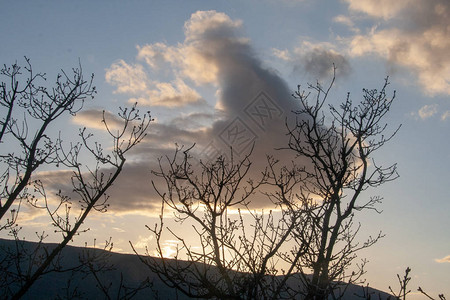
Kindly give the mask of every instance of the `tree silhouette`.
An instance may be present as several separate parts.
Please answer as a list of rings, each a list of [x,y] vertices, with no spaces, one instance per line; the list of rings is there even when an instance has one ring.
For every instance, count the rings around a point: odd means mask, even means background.
[[[361,224],[354,224],[354,213],[366,209],[378,211],[376,205],[382,200],[378,195],[363,199],[366,189],[382,185],[398,177],[395,164],[387,167],[378,165],[372,155],[393,138],[400,127],[387,134],[387,125],[382,122],[396,96],[388,97],[386,91],[389,82],[386,78],[381,90],[363,90],[363,99],[354,105],[349,94],[339,107],[326,106],[335,76],[326,89],[319,84],[307,86],[307,92],[299,86],[293,97],[298,100],[300,109],[294,112],[296,119],[294,124],[286,123],[289,142],[278,150],[293,152],[298,158],[289,165],[282,165],[276,157],[268,156],[266,166],[258,180],[247,178],[252,159],[250,153],[238,162],[222,157],[194,168],[188,148],[180,159],[180,149],[176,150],[174,157],[160,160],[160,170],[154,173],[164,181],[164,188],[154,185],[162,201],[160,223],[148,228],[156,238],[156,253],[160,261],[148,253],[140,258],[169,285],[191,297],[200,298],[241,299],[315,299],[342,298],[349,284],[358,283],[364,272],[364,262],[354,265],[357,251],[371,246],[382,237],[381,233],[360,244],[355,240]],[[178,223],[192,224],[197,243],[189,242],[190,238],[180,236],[174,229],[165,227],[165,214],[170,210]],[[256,213],[250,208],[252,195],[267,197],[273,204],[273,211]],[[167,230],[179,243],[174,259],[167,259],[162,248],[163,237]],[[237,217],[231,215],[231,209],[238,210]],[[252,217],[252,221],[244,220],[244,214]]]
[[[237,299],[264,299],[271,293],[270,282],[274,279],[266,275],[276,271],[273,267],[273,261],[277,249],[287,236],[286,230],[278,229],[271,214],[264,220],[262,216],[256,217],[251,237],[247,236],[242,214],[238,211],[235,217],[229,215],[229,209],[233,207],[245,208],[249,198],[264,181],[265,176],[256,182],[246,178],[251,166],[248,153],[243,159],[235,161],[232,154],[229,161],[223,155],[213,161],[206,163],[201,162],[198,167],[192,165],[189,149],[177,149],[173,157],[166,157],[160,160],[160,170],[153,173],[166,183],[162,189],[155,187],[162,200],[160,223],[148,228],[156,237],[157,256],[163,260],[150,256],[148,252],[146,257],[141,256],[141,260],[167,284],[176,288],[189,297],[200,298]],[[180,243],[173,260],[167,261],[164,255],[163,242],[165,207],[172,209],[176,222],[194,221],[192,227],[201,249],[191,247],[185,239],[169,229],[169,231]],[[277,230],[277,234],[271,235],[265,234],[272,230]]]
[[[29,59],[25,58],[27,64],[22,68],[17,63],[8,68],[5,64],[0,73],[5,80],[0,84],[0,103],[2,107],[0,123],[0,162],[1,166],[0,189],[0,232],[6,232],[17,241],[15,251],[3,249],[0,264],[1,270],[0,290],[2,297],[17,299],[24,295],[37,279],[49,272],[64,271],[58,262],[61,251],[80,231],[83,223],[92,211],[104,212],[108,208],[106,191],[111,187],[121,172],[126,160],[125,155],[142,140],[151,120],[147,112],[141,117],[136,106],[120,109],[118,116],[121,121],[121,126],[112,128],[107,121],[105,111],[102,122],[112,143],[111,150],[105,151],[100,143],[84,128],[79,130],[79,141],[68,143],[62,139],[66,137],[62,132],[54,136],[51,129],[52,125],[65,116],[75,115],[81,110],[86,99],[93,98],[96,92],[93,82],[93,74],[87,81],[83,76],[81,65],[70,73],[62,71],[57,77],[54,86],[48,88],[42,85],[42,81],[47,80],[45,74],[33,72]],[[42,244],[48,233],[36,233],[39,241],[36,249],[25,249],[20,240],[20,213],[25,205],[30,210],[44,211],[49,218],[49,222],[61,236],[61,241],[55,247],[47,248]],[[39,175],[38,171],[45,168],[63,168],[69,172],[67,185],[71,185],[71,189],[62,188],[58,191],[46,189],[45,178]]]
[[[303,215],[304,222],[294,234],[297,243],[306,247],[306,252],[296,263],[301,274],[312,273],[312,278],[302,276],[304,284],[307,288],[306,299],[325,299],[335,291],[340,282],[355,282],[364,272],[364,261],[359,265],[359,269],[348,274],[346,271],[356,257],[356,251],[369,247],[375,243],[382,237],[381,233],[361,244],[355,241],[360,225],[355,225],[353,219],[355,213],[365,209],[377,210],[376,205],[383,199],[378,196],[372,196],[367,200],[363,200],[363,193],[369,188],[376,187],[397,178],[396,164],[385,167],[378,165],[372,155],[395,136],[400,126],[391,133],[386,133],[387,127],[383,120],[396,96],[388,97],[386,93],[388,78],[380,91],[363,89],[363,99],[354,105],[349,94],[339,107],[328,105],[328,115],[325,106],[334,82],[334,77],[329,86],[324,89],[321,84],[308,85],[307,92],[299,87],[294,96],[301,103],[301,109],[295,112],[298,117],[295,125],[289,128],[288,133],[290,140],[287,148],[294,151],[298,157],[306,158],[311,164],[296,169],[303,177],[296,200],[286,208]]]

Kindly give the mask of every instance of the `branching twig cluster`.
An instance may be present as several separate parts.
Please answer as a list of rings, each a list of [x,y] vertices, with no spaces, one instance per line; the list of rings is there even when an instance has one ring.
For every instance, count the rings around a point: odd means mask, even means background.
[[[79,142],[65,142],[61,132],[55,136],[51,127],[63,116],[74,116],[81,110],[86,99],[94,97],[96,90],[93,84],[93,75],[88,79],[84,78],[81,66],[73,69],[71,74],[61,71],[53,87],[49,88],[42,85],[42,81],[46,80],[46,74],[33,72],[29,59],[25,58],[26,65],[23,69],[16,63],[10,67],[4,66],[0,71],[3,80],[0,85],[0,103],[2,110],[0,121],[0,231],[7,232],[15,239],[20,247],[19,226],[21,208],[27,206],[28,212],[40,213],[44,212],[57,233],[61,234],[61,242],[55,247],[48,250],[42,244],[48,233],[39,234],[37,248],[31,251],[19,251],[6,253],[2,261],[2,271],[10,274],[7,280],[14,280],[13,286],[8,282],[1,282],[0,291],[5,297],[21,298],[38,278],[49,272],[62,270],[58,265],[58,258],[62,250],[76,235],[85,230],[82,226],[89,214],[93,211],[105,212],[108,206],[106,191],[111,187],[121,172],[126,160],[125,155],[142,140],[151,121],[149,112],[141,116],[136,106],[121,109],[118,115],[123,126],[113,130],[103,115],[103,121],[106,131],[112,142],[111,150],[106,152],[91,133],[84,128],[79,131]],[[64,168],[63,176],[68,173],[66,184],[59,190],[47,185],[45,176],[40,176],[38,172],[43,168],[50,169]]]
[[[315,299],[342,298],[349,283],[359,283],[364,271],[365,259],[359,264],[354,263],[358,251],[371,246],[384,236],[381,232],[362,243],[356,240],[361,225],[354,222],[354,214],[365,209],[379,211],[377,205],[382,199],[376,195],[364,201],[363,194],[369,188],[378,186],[398,178],[396,164],[386,167],[378,165],[373,158],[374,153],[394,137],[399,128],[386,135],[387,126],[383,121],[396,95],[388,97],[386,91],[388,84],[387,78],[381,90],[363,90],[363,99],[354,105],[349,94],[340,107],[326,106],[334,79],[326,89],[320,84],[308,85],[306,93],[300,86],[294,96],[299,102],[300,109],[294,112],[297,118],[294,125],[287,124],[289,143],[279,151],[293,151],[304,165],[298,165],[294,160],[291,165],[284,166],[274,157],[267,157],[267,166],[260,179],[253,181],[247,177],[251,163],[250,153],[238,162],[221,157],[196,169],[191,164],[189,150],[177,149],[174,156],[160,160],[160,170],[154,174],[163,179],[164,185],[154,185],[162,201],[160,222],[149,229],[156,238],[156,253],[162,262],[150,256],[140,258],[171,286],[192,297],[205,298],[212,297],[232,299],[269,299],[294,298]],[[179,235],[165,224],[167,210],[172,211],[176,221],[192,225],[199,248],[192,247],[193,240]],[[273,204],[273,211],[254,213],[250,208],[252,194],[269,198]],[[174,260],[167,260],[162,245],[167,231],[179,242]],[[238,211],[238,218],[233,218],[226,214],[233,209]],[[253,220],[249,223],[244,216],[243,211]],[[279,269],[278,264],[283,264],[283,270]]]

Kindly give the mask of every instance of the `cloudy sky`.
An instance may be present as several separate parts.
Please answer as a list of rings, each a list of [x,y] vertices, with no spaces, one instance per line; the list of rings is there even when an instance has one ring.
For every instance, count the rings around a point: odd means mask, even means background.
[[[450,128],[450,7],[448,0],[352,0],[330,1],[320,0],[200,1],[10,1],[3,3],[0,13],[1,64],[24,63],[23,56],[29,57],[36,71],[46,72],[51,79],[60,68],[69,69],[81,62],[85,74],[94,73],[98,94],[76,117],[68,116],[56,127],[73,133],[78,126],[85,126],[101,137],[100,119],[103,108],[114,114],[120,106],[138,102],[143,111],[150,110],[155,119],[144,142],[134,151],[122,176],[111,192],[111,207],[107,213],[90,216],[89,232],[76,238],[75,244],[113,237],[116,251],[130,252],[129,239],[140,248],[153,240],[143,225],[155,223],[159,208],[159,203],[151,186],[150,170],[156,166],[156,158],[173,150],[176,145],[196,145],[195,152],[208,158],[232,145],[238,157],[256,143],[254,161],[263,163],[263,155],[285,141],[282,122],[297,105],[290,96],[299,84],[330,80],[332,63],[337,66],[337,78],[330,101],[335,104],[343,100],[348,92],[357,100],[363,88],[381,88],[386,75],[390,78],[389,92],[396,90],[396,100],[386,120],[393,128],[402,123],[401,132],[378,153],[378,161],[385,164],[398,163],[400,179],[370,192],[383,196],[382,214],[364,213],[358,219],[363,225],[362,235],[375,235],[381,229],[387,236],[360,256],[369,258],[367,279],[371,286],[385,290],[396,283],[396,275],[409,266],[414,270],[410,288],[416,289],[418,285],[435,295],[440,291],[450,295],[450,200],[448,194],[450,159],[448,132]],[[22,220],[23,225],[46,226],[44,216],[29,213]],[[62,171],[46,170],[49,182],[59,185],[64,177]],[[261,119],[254,111],[262,105],[271,114]],[[232,130],[245,131],[246,135],[233,139]],[[167,241],[168,250],[174,243]]]

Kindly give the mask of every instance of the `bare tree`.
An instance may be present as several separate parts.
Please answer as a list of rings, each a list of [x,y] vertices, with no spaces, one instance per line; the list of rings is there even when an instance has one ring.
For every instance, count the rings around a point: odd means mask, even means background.
[[[189,150],[177,149],[173,157],[166,157],[160,160],[160,170],[153,173],[164,181],[163,187],[153,184],[162,200],[160,223],[148,228],[156,238],[156,258],[147,250],[146,256],[140,256],[142,261],[168,285],[177,289],[187,296],[197,298],[238,299],[271,299],[275,295],[281,295],[286,285],[286,278],[277,278],[276,255],[279,249],[289,237],[289,233],[296,224],[292,223],[286,228],[282,226],[282,221],[277,221],[272,212],[264,214],[255,212],[249,209],[250,199],[261,185],[265,183],[267,176],[264,172],[259,180],[252,180],[247,176],[251,166],[249,154],[239,161],[235,161],[232,155],[228,161],[223,155],[213,161],[206,163],[200,162],[199,166],[192,165]],[[166,213],[172,212],[176,221],[191,226],[198,246],[191,240],[177,234],[175,229],[165,228]],[[173,259],[165,257],[163,245],[166,232],[180,242]],[[250,216],[253,221],[250,227],[245,225],[245,215]],[[234,216],[230,210],[234,208]]]
[[[364,272],[364,261],[359,265],[357,271],[347,272],[356,257],[356,251],[371,246],[382,237],[381,233],[363,243],[359,243],[355,240],[361,224],[353,224],[354,213],[368,208],[377,211],[376,205],[383,199],[378,196],[372,196],[367,200],[363,200],[363,193],[369,188],[379,186],[398,177],[395,164],[385,167],[378,165],[373,158],[374,153],[392,139],[400,127],[396,128],[391,134],[386,133],[387,125],[382,120],[388,112],[395,97],[395,91],[392,97],[387,97],[388,78],[380,90],[363,90],[363,99],[354,105],[349,94],[339,108],[328,104],[328,114],[326,107],[329,94],[334,82],[334,78],[326,89],[320,84],[308,85],[307,91],[301,90],[300,85],[294,95],[302,107],[296,112],[297,120],[294,126],[288,126],[289,144],[287,148],[294,151],[298,157],[309,162],[305,167],[297,168],[295,172],[300,172],[304,179],[299,187],[297,198],[288,208],[302,215],[300,230],[293,233],[297,243],[307,247],[305,254],[300,257],[295,263],[306,287],[305,299],[327,299],[330,294],[338,298],[342,296],[342,292],[335,293],[340,282],[354,283]]]
[[[200,169],[193,168],[188,150],[184,151],[182,159],[178,148],[173,158],[160,159],[160,171],[153,173],[164,180],[164,188],[154,185],[163,202],[159,224],[148,228],[156,238],[156,253],[160,260],[150,256],[140,258],[169,285],[191,297],[200,298],[241,299],[314,299],[342,298],[349,284],[360,282],[365,262],[354,265],[358,250],[372,246],[382,237],[382,233],[361,243],[356,242],[360,224],[354,224],[354,213],[365,209],[378,211],[376,206],[382,197],[374,196],[364,200],[364,192],[369,188],[381,185],[398,177],[395,164],[387,167],[378,166],[372,155],[393,138],[399,127],[386,136],[387,125],[382,122],[396,95],[389,98],[386,93],[387,78],[381,90],[363,90],[363,99],[354,105],[349,94],[340,107],[326,106],[335,77],[326,89],[319,84],[308,86],[308,92],[302,91],[300,85],[294,96],[299,102],[300,109],[294,112],[297,119],[294,124],[287,124],[289,143],[279,151],[293,151],[298,158],[289,165],[283,165],[274,157],[267,157],[267,165],[258,181],[246,177],[251,165],[250,153],[238,163],[220,156],[216,161],[200,164]],[[172,212],[176,221],[185,224],[192,224],[197,243],[165,226],[167,209]],[[255,213],[249,207],[252,195],[270,198],[274,209],[268,213]],[[166,230],[180,242],[173,261],[165,258],[162,244]],[[230,210],[240,208],[236,219],[229,214]],[[244,222],[244,215],[251,216],[251,221]]]
[[[411,270],[408,266],[405,272],[405,274],[402,279],[399,274],[397,274],[397,278],[399,283],[400,288],[398,293],[395,293],[391,287],[389,285],[389,288],[390,292],[394,295],[396,299],[402,300],[406,300],[406,296],[412,291],[407,289],[407,287],[411,278],[410,276],[409,278],[409,272],[410,274]],[[419,286],[419,291],[421,291],[420,287]]]
[[[395,300],[405,300],[407,299],[407,295],[411,293],[411,291],[408,287],[408,283],[409,284],[411,279],[410,275],[411,271],[411,268],[407,267],[405,270],[405,274],[402,278],[399,274],[397,274],[397,278],[399,286],[399,289],[397,293],[395,292],[391,286],[389,286],[389,290],[393,296]],[[435,299],[427,293],[419,286],[417,290],[419,292],[427,298],[432,300],[436,300]],[[446,298],[444,294],[438,294],[438,298],[441,300],[446,300]]]
[[[62,271],[58,258],[63,248],[79,233],[84,230],[81,226],[92,211],[105,212],[108,206],[106,192],[116,180],[124,167],[126,154],[143,139],[151,119],[148,112],[141,116],[136,106],[120,109],[118,116],[122,125],[113,127],[107,122],[105,111],[102,120],[111,142],[111,150],[105,151],[100,143],[84,128],[79,131],[79,141],[67,143],[63,140],[64,133],[52,134],[52,125],[56,124],[61,117],[74,115],[82,109],[85,100],[93,97],[96,91],[92,84],[93,74],[89,80],[83,78],[81,65],[69,74],[63,71],[58,75],[54,86],[48,89],[40,82],[46,79],[43,73],[34,74],[29,60],[26,57],[26,66],[22,69],[17,63],[10,67],[4,66],[0,73],[6,80],[0,84],[0,103],[2,107],[2,116],[0,122],[1,165],[0,190],[0,233],[6,232],[17,240],[17,252],[4,251],[1,261],[1,271],[6,277],[2,276],[1,288],[4,297],[16,299],[24,295],[37,279],[49,272]],[[50,223],[61,236],[61,241],[54,247],[48,249],[43,246],[43,240],[47,237],[47,233],[38,234],[38,248],[27,251],[20,250],[20,212],[25,206],[30,210],[40,210],[46,212]],[[43,168],[63,168],[68,171],[67,183],[59,191],[54,189],[46,190],[45,177],[40,177],[38,171]]]

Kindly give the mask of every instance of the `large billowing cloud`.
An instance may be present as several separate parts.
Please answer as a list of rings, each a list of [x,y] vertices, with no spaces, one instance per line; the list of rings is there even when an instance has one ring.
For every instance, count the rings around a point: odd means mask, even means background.
[[[197,11],[184,25],[185,40],[175,45],[170,45],[160,42],[136,47],[138,48],[137,60],[145,65],[120,62],[122,66],[134,65],[137,70],[148,69],[156,76],[167,76],[168,71],[176,79],[172,80],[187,88],[169,102],[172,107],[184,105],[190,97],[187,90],[195,90],[186,84],[188,82],[197,87],[209,86],[216,89],[214,104],[215,110],[210,109],[209,112],[187,113],[181,116],[176,114],[171,121],[153,126],[157,132],[151,132],[147,145],[152,145],[159,140],[163,146],[170,142],[196,143],[199,151],[206,147],[211,147],[221,151],[233,145],[238,156],[250,148],[253,142],[260,141],[268,146],[264,150],[280,147],[286,131],[284,121],[285,116],[289,115],[296,107],[290,90],[282,79],[272,71],[265,68],[253,50],[249,40],[242,33],[242,21],[233,20],[225,14],[214,11]],[[147,89],[148,101],[139,101],[145,105],[158,105],[163,101],[155,101],[156,96],[153,89]],[[177,84],[166,83],[168,91]],[[107,71],[107,79],[109,72],[116,69],[116,63]],[[243,133],[246,136],[234,136],[234,132]],[[130,99],[140,99],[130,92]],[[151,76],[147,74],[145,78],[151,83]],[[112,82],[120,90],[120,85]],[[125,86],[130,86],[129,82],[124,82]]]
[[[195,113],[180,115],[163,124],[155,124],[154,131],[150,130],[149,139],[141,149],[143,156],[155,150],[155,145],[161,145],[165,148],[160,153],[173,152],[173,143],[189,146],[195,143],[194,155],[200,160],[210,160],[220,153],[230,157],[230,146],[236,159],[242,158],[255,145],[252,155],[253,167],[251,174],[254,178],[260,177],[262,169],[266,164],[266,154],[281,154],[274,149],[287,145],[285,118],[292,116],[291,111],[297,108],[290,91],[283,80],[271,70],[266,69],[252,48],[250,42],[242,33],[241,22],[230,19],[227,15],[213,11],[200,11],[193,14],[184,27],[186,37],[183,43],[174,46],[158,43],[138,47],[138,59],[143,61],[153,70],[164,70],[167,65],[172,69],[175,77],[191,82],[197,86],[208,86],[216,88],[215,111],[208,113]],[[260,205],[265,205],[268,201],[258,200]],[[283,157],[288,161],[293,158],[284,154]]]
[[[410,69],[417,77],[419,83],[427,94],[431,95],[438,94],[450,94],[450,56],[448,52],[450,48],[450,2],[446,0],[437,0],[433,1],[425,0],[380,1],[374,0],[346,0],[351,10],[356,13],[361,13],[371,18],[384,21],[371,29],[368,33],[358,34],[351,39],[350,53],[355,56],[371,54],[376,54],[400,66]]]
[[[229,112],[237,112],[244,108],[242,104],[254,99],[258,93],[264,89],[268,92],[276,94],[280,92],[279,87],[284,84],[281,79],[262,67],[261,62],[255,55],[248,39],[242,35],[241,28],[243,22],[231,20],[226,14],[213,11],[197,11],[184,25],[185,37],[184,43],[172,46],[161,43],[150,44],[138,47],[138,59],[143,60],[152,70],[161,70],[163,65],[168,65],[178,80],[190,81],[199,86],[210,84],[218,88],[219,100],[216,107]],[[288,89],[283,86],[284,94],[278,101],[287,101]]]
[[[172,117],[152,123],[148,131],[148,135],[134,152],[132,157],[118,180],[110,191],[110,209],[116,213],[159,213],[160,201],[152,186],[151,170],[158,170],[158,157],[174,155],[175,143],[188,147],[196,145],[192,153],[198,159],[193,163],[198,167],[197,160],[210,161],[222,153],[230,158],[232,147],[234,159],[241,159],[254,147],[251,159],[253,163],[250,177],[256,179],[261,177],[261,172],[267,163],[266,154],[274,154],[289,164],[294,157],[274,148],[287,147],[287,141],[285,119],[293,116],[291,111],[297,109],[297,105],[284,81],[273,71],[265,68],[242,31],[242,22],[233,20],[225,14],[214,11],[197,11],[184,25],[185,41],[172,46],[161,42],[137,47],[137,58],[135,62],[127,62],[120,60],[112,64],[106,73],[106,80],[116,88],[116,92],[128,96],[131,102],[138,101],[140,106],[159,106],[160,111],[167,106],[166,114]],[[208,105],[197,105],[207,103],[198,91],[203,88],[213,90],[212,99],[208,99]],[[254,202],[254,207],[265,207],[270,200],[258,194]],[[82,122],[99,112],[91,111],[78,115],[76,122]],[[166,81],[159,81],[163,77]]]

